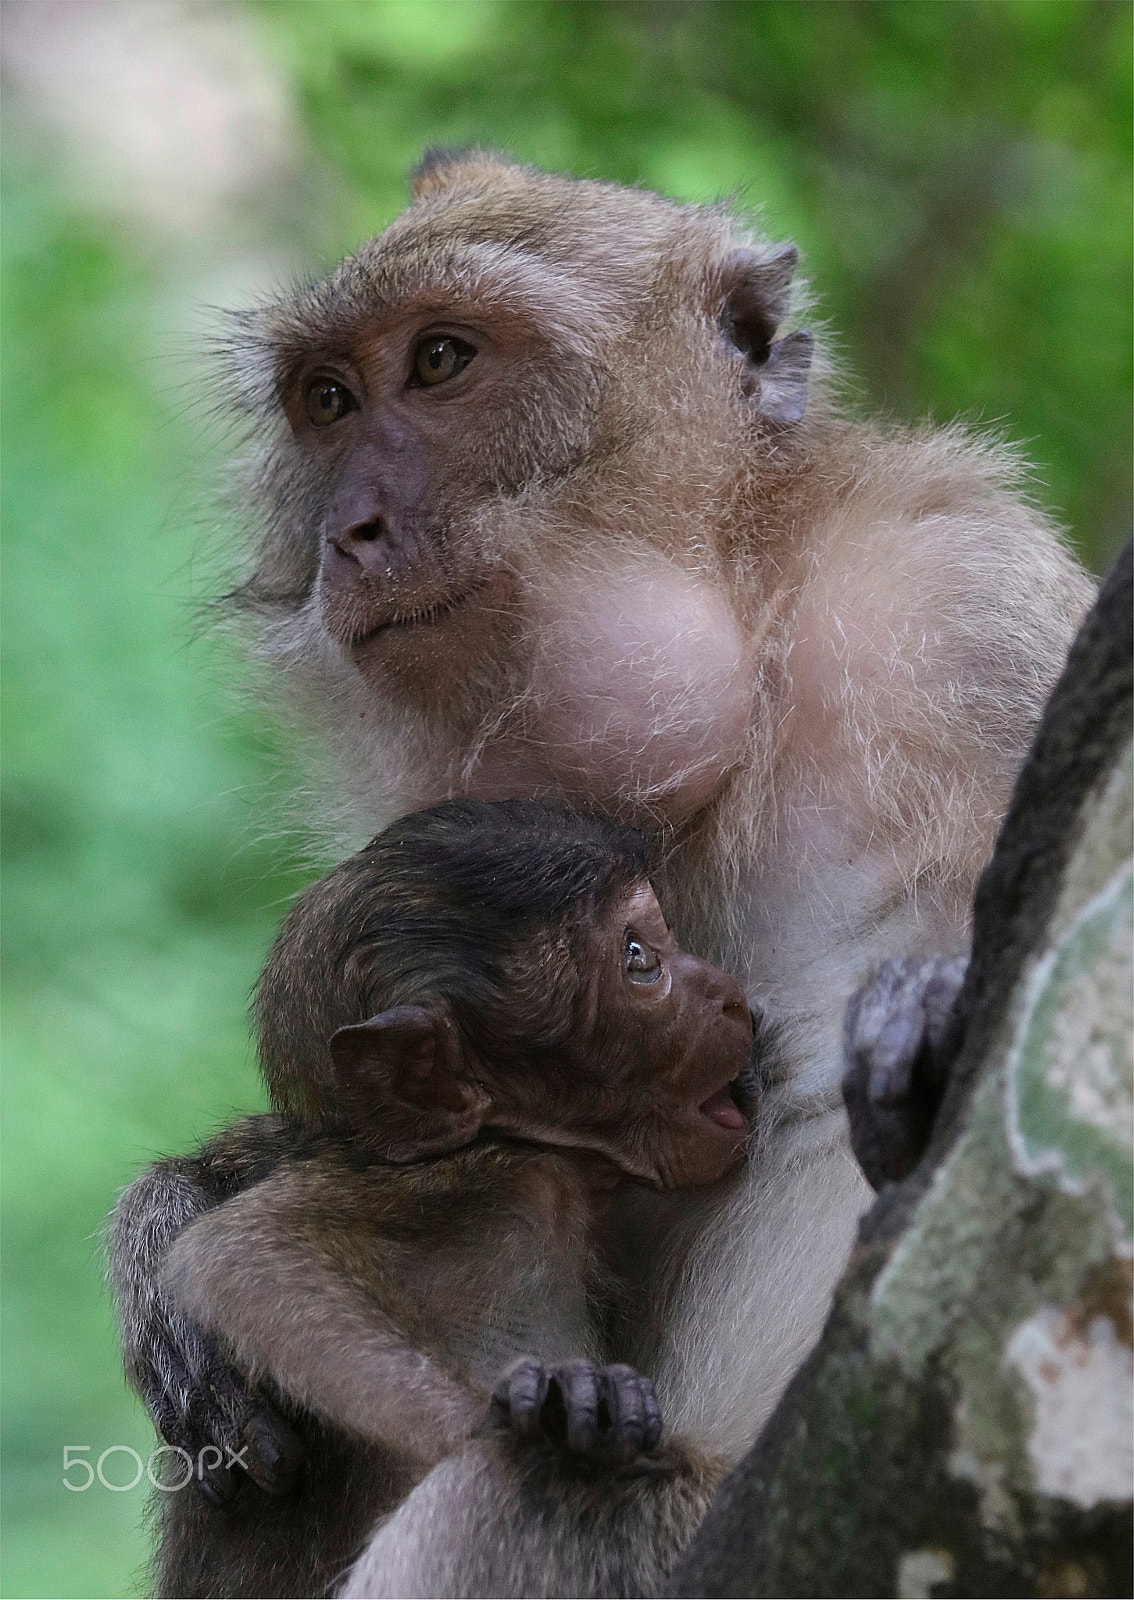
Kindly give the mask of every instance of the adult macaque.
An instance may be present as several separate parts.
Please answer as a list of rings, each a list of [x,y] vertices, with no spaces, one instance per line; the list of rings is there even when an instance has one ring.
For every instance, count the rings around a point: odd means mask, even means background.
[[[661,1441],[661,1418],[650,1381],[610,1361],[620,1320],[619,1281],[601,1257],[602,1230],[626,1181],[663,1188],[713,1182],[742,1159],[749,1125],[741,1107],[754,1039],[749,1007],[731,978],[676,948],[646,877],[646,841],[636,832],[531,801],[450,803],[399,822],[307,893],[289,916],[258,990],[262,1060],[273,1081],[296,1070],[321,1087],[321,1132],[280,1125],[280,1118],[254,1118],[220,1136],[213,1151],[276,1151],[274,1170],[188,1226],[173,1244],[161,1279],[164,1298],[216,1338],[242,1369],[270,1372],[276,1393],[317,1419],[339,1471],[306,1475],[285,1501],[249,1486],[230,1508],[208,1507],[195,1496],[168,1495],[158,1564],[162,1595],[322,1594],[373,1525],[436,1463],[461,1448],[488,1411],[518,1437],[486,1446],[555,1493],[565,1522],[589,1526],[596,1493],[605,1500],[609,1536],[557,1554],[556,1589],[571,1594],[650,1592],[692,1534],[727,1463]],[[344,1475],[371,1489],[339,1499]]]
[[[738,1455],[752,1439],[819,1330],[869,1189],[850,1154],[840,1093],[842,1015],[849,996],[884,958],[964,954],[972,890],[1033,727],[1092,588],[1026,494],[1017,457],[957,430],[879,430],[846,419],[809,333],[791,329],[795,249],[763,242],[724,209],[677,205],[649,193],[547,176],[477,153],[426,159],[409,210],[320,284],[240,318],[232,329],[229,389],[252,433],[247,502],[262,531],[256,560],[235,596],[255,625],[267,677],[318,727],[339,759],[332,826],[357,842],[394,815],[452,796],[544,795],[597,806],[663,835],[659,898],[681,944],[735,972],[776,1033],[756,1157],[729,1197],[627,1206],[624,1228],[670,1228],[666,1270],[649,1250],[630,1361],[655,1377],[667,1420],[714,1450]],[[242,1402],[213,1403],[193,1372],[219,1370],[191,1327],[170,1328],[152,1284],[166,1242],[211,1197],[159,1169],[127,1192],[117,1246],[128,1365],[166,1428],[201,1424],[222,1440]],[[319,1082],[301,1074],[275,1085],[277,1104],[305,1118],[318,1111]],[[427,1479],[395,1520],[400,1537],[426,1496]],[[463,1492],[448,1464],[449,1512]]]

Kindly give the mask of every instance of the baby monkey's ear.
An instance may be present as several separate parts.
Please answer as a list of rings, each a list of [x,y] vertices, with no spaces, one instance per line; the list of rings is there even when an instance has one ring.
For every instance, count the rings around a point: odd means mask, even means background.
[[[409,1005],[390,1009],[360,1024],[337,1029],[330,1041],[335,1087],[339,1108],[361,1147],[378,1160],[401,1164],[454,1150],[471,1141],[482,1125],[492,1102],[488,1094],[468,1078],[459,1033],[444,1012]]]

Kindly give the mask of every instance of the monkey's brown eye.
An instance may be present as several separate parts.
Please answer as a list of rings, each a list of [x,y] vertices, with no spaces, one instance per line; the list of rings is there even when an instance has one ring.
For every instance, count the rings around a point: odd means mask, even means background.
[[[312,382],[305,392],[304,400],[306,415],[311,424],[316,427],[327,427],[357,407],[355,396],[342,384],[332,379],[320,378]]]
[[[469,365],[476,353],[473,347],[451,336],[433,336],[419,343],[414,355],[413,370],[413,380],[417,385],[435,386],[453,377]]]
[[[628,930],[624,943],[624,968],[631,982],[642,984],[652,984],[661,977],[661,963],[656,951]]]

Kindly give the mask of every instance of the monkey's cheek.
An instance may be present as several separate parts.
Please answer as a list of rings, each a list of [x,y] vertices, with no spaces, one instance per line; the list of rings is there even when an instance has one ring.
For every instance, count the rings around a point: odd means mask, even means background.
[[[746,1132],[738,1136],[705,1142],[705,1147],[686,1156],[684,1166],[678,1169],[681,1174],[678,1187],[700,1187],[715,1183],[740,1167],[746,1158]]]

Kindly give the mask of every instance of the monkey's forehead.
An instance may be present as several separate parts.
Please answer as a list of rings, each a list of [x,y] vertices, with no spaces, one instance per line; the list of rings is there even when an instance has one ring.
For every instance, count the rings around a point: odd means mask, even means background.
[[[725,208],[681,204],[652,193],[595,181],[563,178],[480,155],[427,168],[412,205],[382,232],[341,263],[327,278],[261,312],[260,331],[286,343],[289,326],[302,321],[306,341],[322,330],[339,335],[351,322],[368,323],[434,297],[439,309],[470,302],[492,309],[531,310],[545,324],[558,313],[573,327],[606,319],[615,324],[649,306],[657,313],[668,296],[687,302],[692,285],[702,281],[710,291],[714,273],[738,244],[760,249],[763,243],[744,222]]]

